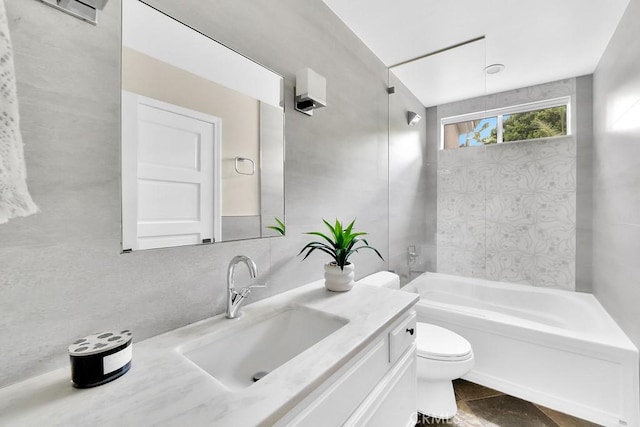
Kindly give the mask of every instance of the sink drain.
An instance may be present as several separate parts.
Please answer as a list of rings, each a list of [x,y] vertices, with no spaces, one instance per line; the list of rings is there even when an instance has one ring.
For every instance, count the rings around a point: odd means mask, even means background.
[[[268,372],[262,371],[255,373],[252,378],[253,382],[257,382],[258,381],[268,374]]]

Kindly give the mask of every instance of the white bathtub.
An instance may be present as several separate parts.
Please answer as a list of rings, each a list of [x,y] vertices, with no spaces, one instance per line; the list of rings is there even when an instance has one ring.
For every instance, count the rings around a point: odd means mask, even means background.
[[[418,320],[439,325],[454,331],[468,339],[472,345],[476,360],[475,368],[463,378],[524,399],[607,426],[640,426],[639,367],[638,350],[593,296],[588,294],[453,276],[435,273],[425,273],[406,285],[403,290],[420,294],[421,300],[417,306]]]

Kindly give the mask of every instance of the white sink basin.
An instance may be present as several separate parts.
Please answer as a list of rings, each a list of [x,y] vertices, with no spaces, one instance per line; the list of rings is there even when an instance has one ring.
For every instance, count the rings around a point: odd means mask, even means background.
[[[302,308],[289,308],[270,317],[257,319],[253,322],[246,320],[220,337],[196,347],[189,346],[182,354],[219,381],[226,387],[234,392],[255,384],[254,377],[269,373],[304,351],[349,322],[345,319]]]

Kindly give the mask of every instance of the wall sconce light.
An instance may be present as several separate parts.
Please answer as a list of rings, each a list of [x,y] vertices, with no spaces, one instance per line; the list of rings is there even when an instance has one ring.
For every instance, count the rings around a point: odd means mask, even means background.
[[[321,108],[326,106],[326,80],[325,78],[309,68],[304,68],[296,73],[295,104],[295,109],[307,115],[312,116],[314,109]]]
[[[408,125],[410,126],[414,126],[420,121],[422,117],[417,113],[410,111],[408,111],[407,116]]]
[[[39,0],[41,2],[75,17],[95,25],[97,24],[97,10],[103,10],[108,0]]]

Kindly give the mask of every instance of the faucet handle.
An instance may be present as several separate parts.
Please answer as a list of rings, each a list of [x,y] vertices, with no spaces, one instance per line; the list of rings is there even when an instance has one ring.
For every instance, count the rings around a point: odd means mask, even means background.
[[[242,297],[246,297],[250,294],[252,289],[257,288],[265,288],[268,286],[265,284],[261,285],[253,285],[244,287],[239,290],[238,294]]]

